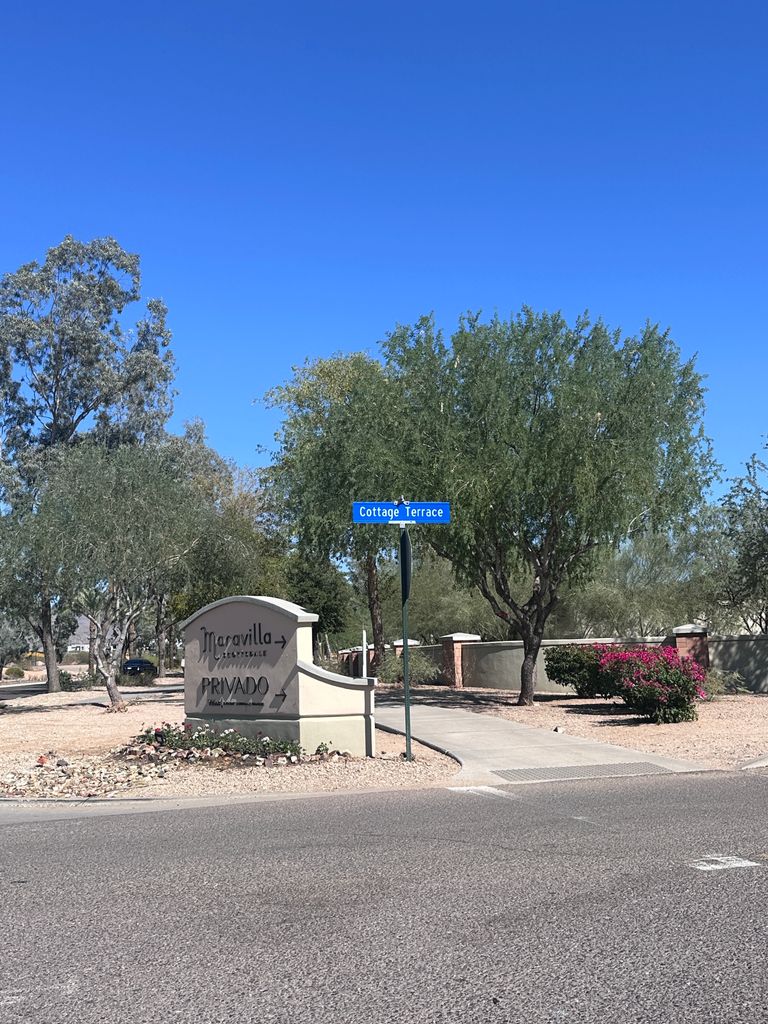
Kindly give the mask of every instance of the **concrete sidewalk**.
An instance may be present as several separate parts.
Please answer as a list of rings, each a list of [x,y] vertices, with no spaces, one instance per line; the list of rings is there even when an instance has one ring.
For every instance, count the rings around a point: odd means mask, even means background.
[[[457,785],[493,785],[550,781],[585,778],[709,771],[698,763],[657,756],[628,748],[591,741],[561,733],[519,725],[493,715],[439,707],[414,705],[411,709],[412,736],[454,756],[462,762],[462,770],[454,777]],[[397,732],[404,732],[404,707],[378,706],[376,710],[376,725]]]

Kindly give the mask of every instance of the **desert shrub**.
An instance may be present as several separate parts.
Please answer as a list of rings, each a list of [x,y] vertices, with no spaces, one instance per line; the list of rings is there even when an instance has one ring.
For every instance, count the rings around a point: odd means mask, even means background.
[[[603,649],[599,663],[601,673],[610,677],[613,685],[630,710],[644,716],[657,723],[672,723],[697,719],[696,703],[708,697],[704,688],[705,672],[696,662],[680,656],[674,647],[653,648]]]
[[[136,742],[140,744],[154,744],[171,749],[192,750],[219,749],[228,753],[245,753],[265,757],[270,755],[303,756],[303,750],[298,742],[286,740],[276,740],[266,736],[254,738],[244,736],[233,729],[218,732],[201,726],[196,728],[167,723],[157,726],[149,726],[136,737]]]
[[[751,692],[745,684],[743,677],[737,672],[710,668],[706,672],[706,677],[704,685],[708,700],[713,700],[720,696]]]
[[[434,684],[439,681],[441,674],[440,667],[431,660],[427,655],[415,648],[409,648],[409,679],[412,684]],[[403,662],[402,657],[398,657],[393,653],[386,653],[377,671],[377,676],[382,683],[394,685],[403,681]]]
[[[90,690],[95,687],[103,685],[103,680],[96,674],[87,674],[80,676],[73,676],[68,672],[62,670],[59,674],[60,682],[62,690],[68,692],[73,692],[85,690]]]
[[[8,679],[20,679],[24,678],[25,674],[24,670],[19,665],[11,664],[6,666],[3,673],[4,677]]]
[[[153,674],[147,673],[126,674],[122,673],[117,676],[116,681],[119,687],[124,688],[138,687],[143,688],[151,687],[155,684],[156,678]]]
[[[601,672],[600,663],[602,648],[596,645],[564,645],[545,648],[545,665],[548,678],[559,685],[572,687],[579,698],[592,698],[617,696],[611,677]]]

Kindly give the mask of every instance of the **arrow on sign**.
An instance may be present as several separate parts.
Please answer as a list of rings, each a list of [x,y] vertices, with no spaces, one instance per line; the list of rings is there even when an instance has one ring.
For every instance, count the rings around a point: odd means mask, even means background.
[[[280,643],[282,648],[284,649],[287,643],[286,639],[284,635],[282,635],[280,641],[276,640],[275,643]]]

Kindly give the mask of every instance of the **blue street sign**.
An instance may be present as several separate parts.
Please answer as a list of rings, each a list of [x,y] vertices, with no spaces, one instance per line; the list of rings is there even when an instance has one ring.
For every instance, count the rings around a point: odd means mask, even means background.
[[[365,501],[352,503],[353,523],[378,524],[429,524],[438,525],[450,523],[450,502],[420,502],[406,501],[398,502]]]

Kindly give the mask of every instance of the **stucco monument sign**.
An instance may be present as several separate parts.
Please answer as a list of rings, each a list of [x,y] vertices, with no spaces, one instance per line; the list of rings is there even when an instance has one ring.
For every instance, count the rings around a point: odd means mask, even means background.
[[[323,743],[358,756],[375,755],[373,678],[352,679],[312,664],[312,626],[319,617],[290,602],[262,596],[236,596],[217,601],[201,609],[182,624],[185,634],[185,708],[187,722],[192,726],[202,725],[221,731],[232,727],[245,736],[295,740],[311,754]]]

